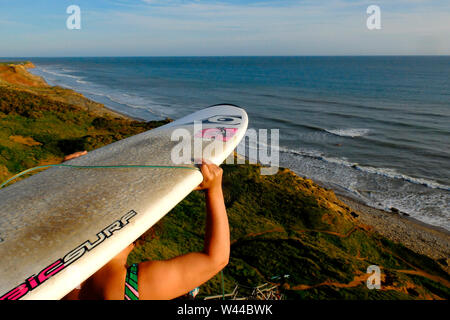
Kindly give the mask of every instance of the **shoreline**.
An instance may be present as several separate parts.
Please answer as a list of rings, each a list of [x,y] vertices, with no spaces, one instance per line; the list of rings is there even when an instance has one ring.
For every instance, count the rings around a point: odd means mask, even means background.
[[[325,183],[311,179],[315,183],[322,187],[333,191],[339,200],[350,207],[358,215],[357,220],[364,224],[371,226],[375,231],[393,241],[401,243],[410,249],[416,252],[437,260],[445,267],[448,273],[450,253],[450,232],[444,228],[428,224],[411,217],[371,207],[367,205],[360,200],[347,195],[342,194],[338,189],[329,187]],[[82,94],[72,89],[49,85],[44,78],[40,77],[47,86],[43,88],[56,88],[56,99],[58,99],[58,89],[70,93],[69,98],[73,103],[90,112],[101,115],[106,115],[117,118],[127,119],[133,121],[146,122],[145,120],[133,117],[112,109],[102,103],[97,102],[86,97]],[[34,64],[29,64],[23,65],[23,69],[34,68]],[[35,77],[38,77],[27,70],[25,72]]]
[[[425,255],[440,262],[446,269],[449,273],[450,251],[450,232],[440,227],[427,224],[416,219],[398,214],[371,207],[350,197],[342,195],[336,194],[339,200],[346,204],[358,214],[357,220],[372,227],[378,233],[395,242],[398,242],[415,252]]]

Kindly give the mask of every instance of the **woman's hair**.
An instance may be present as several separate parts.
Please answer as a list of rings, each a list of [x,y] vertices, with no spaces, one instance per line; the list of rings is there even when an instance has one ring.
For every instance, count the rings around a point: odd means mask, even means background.
[[[163,230],[162,223],[161,221],[154,225],[137,239],[137,240],[134,241],[134,243],[137,247],[145,245],[145,243],[151,242],[151,241],[160,237]]]

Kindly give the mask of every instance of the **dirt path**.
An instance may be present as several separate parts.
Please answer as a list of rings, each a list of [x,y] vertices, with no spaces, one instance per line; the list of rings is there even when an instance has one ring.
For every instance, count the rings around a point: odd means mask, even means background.
[[[276,232],[281,233],[285,233],[286,231],[285,229],[281,228],[276,228],[274,229],[263,231],[256,233],[251,233],[247,234],[242,237],[238,239],[235,239],[230,242],[230,245],[233,245],[240,241],[247,240],[247,238],[252,238],[263,235]]]
[[[353,232],[361,228],[362,227],[356,226],[349,231],[345,234],[338,233],[338,232],[322,230],[310,229],[294,229],[292,230],[298,233],[312,232],[323,233],[332,235],[337,236],[342,238],[346,238],[350,236]]]
[[[353,280],[351,282],[347,283],[341,283],[337,282],[327,281],[314,285],[308,285],[302,284],[291,287],[291,289],[296,290],[306,290],[322,286],[334,286],[340,288],[349,288],[358,286],[367,281],[367,278],[371,275],[369,274],[362,274],[364,275],[355,276]]]
[[[349,288],[356,287],[365,283],[370,275],[371,274],[362,274],[358,275],[355,275],[352,281],[348,283],[341,283],[328,280],[318,284],[313,285],[299,284],[290,288],[293,290],[306,290],[322,286],[332,286],[340,288]],[[430,274],[418,268],[394,253],[387,249],[383,248],[383,250],[408,265],[413,270],[403,270],[393,269],[390,271],[413,275],[417,275],[439,283],[441,283],[450,288],[450,281],[438,276]],[[367,230],[359,226],[356,226],[345,234],[343,234],[332,231],[310,229],[292,230],[298,233],[313,232],[318,232],[333,235],[342,238],[347,238],[354,232],[359,229]],[[250,233],[238,239],[232,240],[231,245],[235,244],[239,241],[248,240],[248,238],[252,238],[263,235],[276,232],[283,233],[288,233],[284,228],[277,228],[255,233]],[[409,283],[407,287],[384,286],[384,290],[392,290],[402,292],[408,294],[407,289],[416,287],[414,284]],[[421,297],[425,299],[442,299],[442,298],[434,294]],[[285,239],[302,240],[296,237],[289,236]],[[367,258],[361,258],[358,251],[357,259],[364,260]]]

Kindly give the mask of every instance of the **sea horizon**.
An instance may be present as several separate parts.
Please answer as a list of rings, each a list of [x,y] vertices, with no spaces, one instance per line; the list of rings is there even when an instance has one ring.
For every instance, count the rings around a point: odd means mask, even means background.
[[[263,57],[332,57],[450,57],[450,54],[369,54],[371,55],[363,54],[346,54],[338,55],[340,54],[312,55],[263,55],[258,55],[110,55],[106,56],[102,55],[76,55],[72,56],[68,55],[60,56],[48,56],[44,55],[40,56],[6,56],[0,57],[0,59],[6,59],[8,60],[15,59],[52,58],[58,59],[59,58],[219,58],[223,57],[223,58],[256,57],[254,58]]]

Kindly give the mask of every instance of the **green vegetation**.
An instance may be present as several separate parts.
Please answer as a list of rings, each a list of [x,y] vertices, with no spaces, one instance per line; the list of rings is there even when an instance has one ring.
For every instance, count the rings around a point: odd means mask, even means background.
[[[225,292],[231,292],[237,283],[243,286],[238,290],[241,296],[250,294],[252,287],[268,282],[278,282],[283,293],[289,299],[448,299],[450,295],[450,277],[435,260],[414,252],[375,233],[352,217],[350,208],[338,201],[332,192],[319,187],[309,180],[301,178],[285,168],[273,176],[261,176],[257,165],[224,165],[224,193],[230,224],[232,242],[230,263],[224,270]],[[61,162],[65,155],[82,150],[91,150],[164,124],[170,121],[139,122],[98,112],[101,106],[69,90],[56,87],[25,88],[21,85],[4,84],[0,80],[0,177],[2,181],[23,170],[37,165]],[[195,250],[202,250],[205,215],[205,203],[203,193],[195,190],[157,224],[157,236],[134,250],[129,258],[129,263],[152,259],[166,259]],[[369,290],[365,283],[367,277],[366,270],[369,265],[379,265],[382,272],[382,290]],[[200,296],[216,295],[222,292],[220,274],[201,287]],[[283,280],[274,280],[273,276],[290,275]]]

